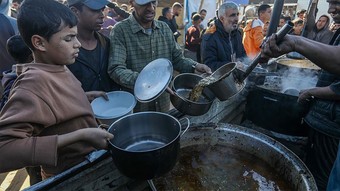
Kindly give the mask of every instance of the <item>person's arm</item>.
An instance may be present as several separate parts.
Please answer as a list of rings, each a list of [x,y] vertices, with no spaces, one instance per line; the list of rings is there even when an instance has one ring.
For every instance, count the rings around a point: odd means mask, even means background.
[[[325,86],[327,87],[317,87],[310,89],[305,90],[300,92],[299,99],[298,97],[298,102],[302,102],[307,101],[311,99],[316,98],[328,100],[334,100],[339,101],[340,99],[340,95],[335,93],[331,88],[330,86]]]
[[[314,17],[316,17],[317,1],[314,0],[311,5],[310,10],[309,14],[308,12],[307,14],[308,14],[306,18],[305,25],[306,25],[305,28],[305,32],[306,33],[302,34],[305,38],[308,34],[308,33],[312,31],[316,23],[316,18]]]
[[[58,138],[57,145],[58,149],[81,141],[89,143],[89,144],[97,149],[107,149],[108,147],[108,141],[113,138],[112,134],[100,128],[84,128],[86,129],[81,129],[73,132],[61,135],[58,136]]]
[[[134,85],[139,73],[131,70],[127,68],[127,51],[126,44],[124,41],[124,33],[128,32],[126,31],[125,31],[118,23],[113,29],[110,35],[110,53],[108,67],[108,73],[113,80],[120,85],[127,88],[132,89],[134,88]]]
[[[286,35],[283,40],[278,46],[276,43],[276,35],[272,35],[264,44],[262,48],[262,57],[267,59],[271,57],[275,58],[284,54],[294,51],[298,52],[323,69],[331,73],[335,74],[340,75],[340,46],[334,46],[328,45],[311,40],[303,37],[291,35]]]
[[[115,11],[116,14],[125,19],[129,17],[130,15],[130,13],[126,11],[125,10],[120,8],[116,3],[112,3],[110,2],[107,6],[111,8]]]

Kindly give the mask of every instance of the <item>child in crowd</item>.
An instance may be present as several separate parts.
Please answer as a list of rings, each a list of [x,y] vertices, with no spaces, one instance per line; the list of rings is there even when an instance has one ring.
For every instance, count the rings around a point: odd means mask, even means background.
[[[291,33],[291,34],[296,35],[301,35],[304,25],[303,19],[302,21],[300,18],[298,18],[293,21],[294,25],[293,30]]]
[[[4,88],[4,91],[2,97],[0,101],[0,110],[1,110],[7,101],[10,93],[11,87],[13,86],[14,82],[18,75],[20,75],[22,71],[22,63],[29,63],[33,61],[33,57],[31,51],[25,43],[20,35],[14,35],[7,40],[7,43],[6,48],[8,52],[14,59],[16,63],[16,64],[12,66],[12,70],[6,71],[4,72],[2,80],[2,84]],[[29,174],[30,180],[30,184],[32,185],[42,180],[41,175],[41,170],[40,166],[36,166],[34,167],[26,167],[27,173]]]
[[[13,85],[7,102],[0,113],[0,172],[5,172],[28,166],[41,166],[43,179],[62,172],[75,165],[85,160],[85,156],[96,149],[107,149],[108,140],[113,139],[113,135],[102,129],[98,128],[88,98],[82,88],[80,83],[65,66],[74,63],[81,45],[77,39],[77,18],[69,8],[53,0],[25,0],[22,5],[17,19],[19,30],[25,42],[33,52],[34,61],[23,66],[22,73],[18,76]]]
[[[1,110],[6,102],[7,102],[10,91],[11,88],[14,82],[17,77],[17,71],[20,75],[22,67],[22,66],[18,64],[27,63],[29,63],[33,61],[32,53],[31,51],[24,42],[20,35],[15,35],[13,36],[7,40],[7,44],[6,48],[9,54],[13,57],[17,64],[12,66],[12,70],[6,71],[4,72],[2,80],[2,86],[4,87],[4,91],[2,97],[0,101],[0,110]],[[18,66],[18,71],[17,69]]]

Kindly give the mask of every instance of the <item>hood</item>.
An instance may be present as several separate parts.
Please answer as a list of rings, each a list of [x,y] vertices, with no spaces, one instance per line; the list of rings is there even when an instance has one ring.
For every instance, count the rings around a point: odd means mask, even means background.
[[[243,30],[245,32],[246,32],[250,31],[252,28],[252,21],[254,20],[248,20],[246,21],[246,25]]]
[[[6,87],[8,83],[14,79],[16,79],[17,76],[16,73],[12,73],[12,70],[8,70],[8,71],[3,72],[3,77],[1,81],[2,87]]]
[[[1,4],[0,5],[0,13],[1,13],[8,16],[10,15],[10,5],[12,2],[12,0],[2,0]]]
[[[322,15],[318,18],[323,17],[327,17],[328,19],[328,20],[323,28],[319,30],[316,28],[316,23],[314,26],[313,30],[317,32],[321,32],[322,31],[330,29],[329,28],[330,23],[330,19],[329,16],[325,15]]]

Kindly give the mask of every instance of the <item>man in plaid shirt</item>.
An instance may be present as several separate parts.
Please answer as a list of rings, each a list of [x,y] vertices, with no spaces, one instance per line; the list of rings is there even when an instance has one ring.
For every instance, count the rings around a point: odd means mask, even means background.
[[[150,62],[159,58],[165,58],[171,61],[175,70],[183,73],[186,72],[202,72],[211,73],[210,68],[204,64],[200,64],[188,58],[184,58],[180,46],[176,43],[172,32],[166,23],[155,20],[155,13],[158,2],[154,0],[129,0],[133,8],[134,6],[134,12],[126,19],[116,24],[110,35],[111,45],[108,72],[111,78],[123,87],[132,92],[135,82],[140,71]],[[135,108],[135,112],[140,111],[158,111],[165,112],[169,110],[170,106],[170,97],[168,93],[164,93],[153,101],[148,103],[139,103]],[[156,81],[160,79],[153,79]]]

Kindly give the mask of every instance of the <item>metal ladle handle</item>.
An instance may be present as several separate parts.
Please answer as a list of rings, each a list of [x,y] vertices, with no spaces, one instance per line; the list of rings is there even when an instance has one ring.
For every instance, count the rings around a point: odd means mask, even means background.
[[[254,59],[246,70],[238,79],[239,82],[243,82],[253,70],[257,65],[259,62],[261,57],[261,53],[259,53]],[[277,37],[277,43],[279,43],[284,37],[287,34],[291,31],[294,25],[291,21],[289,21],[276,33]],[[264,39],[262,44],[263,44],[269,39],[267,38],[265,39]]]

